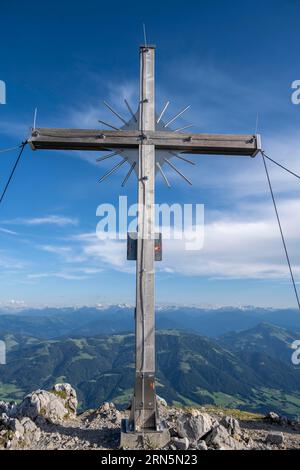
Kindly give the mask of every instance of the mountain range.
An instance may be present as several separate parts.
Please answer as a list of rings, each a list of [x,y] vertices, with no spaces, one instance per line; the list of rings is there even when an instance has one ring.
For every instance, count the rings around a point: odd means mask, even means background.
[[[0,308],[0,332],[7,331],[11,333],[19,333],[40,338],[49,339],[64,336],[91,336],[99,334],[106,334],[124,332],[133,332],[134,324],[134,307],[123,305],[112,305],[107,307],[54,308],[34,309],[24,309],[20,311],[10,311]],[[214,338],[233,331],[237,332],[252,328],[263,322],[294,331],[300,331],[300,314],[298,309],[267,309],[252,307],[251,306],[242,308],[232,307],[215,308],[181,307],[175,306],[173,307],[161,307],[157,309],[156,318],[156,329],[171,329],[182,330]]]
[[[157,393],[171,403],[177,405],[194,405],[209,404],[260,412],[273,411],[291,416],[299,415],[300,409],[300,369],[291,363],[291,343],[300,338],[299,333],[261,321],[250,328],[223,334],[216,338],[208,337],[197,332],[185,331],[181,329],[160,329],[156,334],[157,356]],[[23,315],[0,315],[0,338],[5,340],[8,349],[7,364],[0,366],[0,399],[21,399],[25,393],[37,388],[49,389],[54,383],[64,381],[72,383],[78,392],[81,409],[94,408],[104,401],[113,401],[122,407],[127,405],[131,396],[134,377],[134,336],[132,332],[98,334],[97,328],[91,336],[91,325],[95,325],[94,312],[88,313],[83,320],[77,311],[59,316],[58,328],[60,335],[55,335],[55,323],[57,316]],[[107,311],[100,313],[102,328],[123,328],[115,319],[129,315],[125,307],[125,316],[123,311],[116,312],[112,324]],[[73,329],[70,335],[71,324],[66,321],[69,314],[73,321]],[[39,331],[39,335],[28,334],[35,328]],[[81,323],[83,334],[75,334]],[[189,315],[197,322],[193,310]],[[180,314],[176,312],[175,319],[181,319]],[[201,313],[202,320],[206,319],[206,313]],[[165,322],[167,317],[161,317]]]

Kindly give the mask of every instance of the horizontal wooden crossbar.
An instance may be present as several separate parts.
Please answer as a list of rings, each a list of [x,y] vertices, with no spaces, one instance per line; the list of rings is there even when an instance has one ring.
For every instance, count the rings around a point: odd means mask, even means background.
[[[259,135],[217,134],[181,133],[154,131],[146,131],[143,135],[138,131],[132,131],[120,130],[116,131],[54,128],[40,128],[33,130],[29,143],[32,149],[89,150],[93,151],[128,148],[137,148],[140,143],[154,145],[158,149],[165,149],[182,152],[196,154],[235,155],[246,156],[255,156],[261,149]]]

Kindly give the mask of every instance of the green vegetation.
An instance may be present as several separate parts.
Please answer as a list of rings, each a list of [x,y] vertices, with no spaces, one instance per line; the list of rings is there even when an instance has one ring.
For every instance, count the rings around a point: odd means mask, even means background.
[[[67,398],[67,393],[63,390],[56,390],[52,389],[48,391],[55,395],[64,400],[68,399]]]
[[[235,409],[237,413],[263,413],[270,410],[291,416],[300,414],[300,370],[290,364],[290,342],[293,338],[292,334],[276,327],[263,324],[258,327],[239,333],[225,335],[221,340],[214,340],[194,334],[172,330],[157,332],[157,393],[170,403],[178,406],[197,407],[206,406],[221,409]],[[112,401],[121,406],[126,406],[131,398],[134,375],[134,338],[133,334],[68,338],[52,340],[42,340],[9,334],[11,347],[8,365],[0,367],[0,399],[11,400],[19,400],[27,393],[38,388],[49,390],[56,382],[69,382],[76,388],[82,409],[97,408],[102,401]]]
[[[13,383],[4,383],[4,384],[0,382],[0,400],[11,401],[19,401],[23,398],[24,394],[24,391],[20,388],[19,388]]]

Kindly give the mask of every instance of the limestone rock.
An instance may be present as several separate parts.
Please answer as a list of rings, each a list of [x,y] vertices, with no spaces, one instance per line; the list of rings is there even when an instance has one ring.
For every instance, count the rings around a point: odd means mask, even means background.
[[[224,416],[220,422],[221,426],[222,425],[227,429],[228,433],[232,436],[239,436],[241,433],[241,429],[238,420],[230,416]]]
[[[46,420],[53,423],[60,423],[74,415],[74,411],[75,404],[74,397],[70,397],[66,394],[61,395],[60,393],[54,390],[50,392],[42,390],[37,390],[26,396],[18,408],[18,417],[28,417],[34,420],[40,416]]]
[[[204,440],[200,440],[197,444],[197,450],[208,450],[208,448],[206,442]]]
[[[209,431],[210,431],[213,425],[213,422],[210,416],[206,413],[195,413],[197,414],[189,413],[185,413],[177,417],[177,429],[178,435],[182,438],[187,437],[191,443],[195,443],[205,435]]]
[[[117,416],[120,414],[113,403],[105,402],[96,410],[96,414],[99,415],[100,415],[104,418],[109,418],[110,420],[113,416]]]
[[[60,398],[64,399],[65,403],[65,404],[69,409],[72,412],[76,414],[78,404],[77,395],[75,390],[70,384],[66,383],[58,383],[60,384],[55,384],[53,388],[53,392],[57,394]]]
[[[266,420],[273,422],[278,422],[280,420],[280,416],[277,413],[273,412],[269,412],[265,417]]]
[[[128,410],[119,411],[113,403],[105,402],[98,409],[88,410],[76,415],[77,399],[75,390],[68,384],[58,384],[50,391],[37,390],[26,397],[20,405],[13,403],[0,402],[0,449],[64,450],[105,449],[116,449],[119,445],[119,432],[121,419],[128,418]],[[294,431],[299,422],[288,420],[272,412],[265,419],[265,424],[261,419],[258,426],[248,425],[229,416],[218,418],[218,414],[214,412],[210,413],[203,408],[188,410],[161,404],[160,409],[161,422],[168,432],[168,442],[165,447],[174,451],[199,450],[238,450],[243,449],[251,450],[300,449],[300,434]],[[155,449],[155,443],[150,442],[150,447]]]
[[[17,404],[14,402],[10,402],[0,401],[0,417],[3,413],[10,417],[14,417],[16,415],[17,409]]]
[[[41,436],[41,432],[40,430],[30,418],[24,417],[26,418],[21,419],[20,423],[24,430],[23,435],[23,439],[26,445],[30,445],[33,442],[38,442]]]
[[[23,418],[20,420],[16,418],[10,418],[6,415],[2,414],[0,422],[0,447],[12,449],[17,449],[26,447],[38,442],[41,436],[41,431],[30,418]]]
[[[172,444],[174,444],[175,448],[179,450],[187,450],[189,447],[189,441],[187,437],[182,438],[178,438],[174,437],[173,439],[172,437]]]
[[[23,435],[24,433],[24,429],[22,425],[19,420],[15,418],[11,418],[5,414],[3,413],[1,417],[0,422],[6,429],[10,430],[15,433],[16,432],[20,434],[18,435]]]
[[[167,407],[167,403],[166,400],[158,395],[156,395],[158,405],[160,406]]]
[[[105,414],[110,413],[110,412],[115,410],[115,405],[113,403],[105,402],[96,410],[101,414]]]
[[[266,442],[272,445],[275,445],[280,446],[284,444],[284,436],[282,432],[271,432],[267,435],[266,440]]]
[[[287,417],[278,415],[278,414],[274,412],[270,412],[263,418],[267,421],[272,424],[277,424],[282,426],[286,426],[292,424],[292,420],[291,422]]]
[[[93,412],[92,412],[91,416],[94,416],[99,418],[105,421],[109,421],[115,424],[120,424],[122,418],[122,414],[118,411],[113,403],[105,402],[98,408],[98,409]]]
[[[223,425],[220,424],[213,428],[213,430],[209,434],[206,439],[206,443],[207,445],[216,449],[233,450],[240,450],[244,447],[240,442],[231,437],[227,430]]]

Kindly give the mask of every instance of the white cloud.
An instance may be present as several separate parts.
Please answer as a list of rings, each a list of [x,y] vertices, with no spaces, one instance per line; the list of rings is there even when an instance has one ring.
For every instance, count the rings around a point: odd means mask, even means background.
[[[35,226],[44,225],[55,225],[61,227],[70,225],[75,226],[73,225],[78,225],[79,222],[77,218],[68,217],[56,215],[50,215],[46,216],[30,218],[19,218],[8,220],[2,222],[6,224]]]
[[[0,227],[0,232],[4,233],[5,234],[14,235],[14,236],[18,235],[18,233],[14,231]]]
[[[130,265],[128,266],[126,259],[126,240],[112,240],[114,239],[99,240],[94,232],[90,232],[88,233],[83,233],[73,237],[73,240],[78,242],[83,254],[90,260],[93,260],[98,265],[100,261],[100,267],[111,267],[109,268],[125,272],[133,272]]]
[[[204,240],[204,248],[199,251],[185,251],[186,240],[163,240],[163,262],[156,264],[156,270],[167,273],[175,273],[187,276],[205,276],[211,278],[288,279],[289,273],[272,204],[265,203],[258,206],[245,204],[239,211],[224,211],[205,225]],[[126,261],[126,241],[112,240],[98,240],[94,233],[85,233],[72,238],[79,244],[81,250],[90,261],[98,264],[103,269],[109,268],[124,272],[134,272],[134,266]],[[300,255],[299,251],[300,223],[296,215],[300,213],[300,200],[290,199],[282,201],[278,206],[296,278],[300,278]],[[187,234],[190,238],[192,233]]]
[[[85,257],[83,253],[78,253],[78,248],[77,250],[70,246],[52,245],[38,245],[37,248],[48,253],[54,254],[60,256],[65,262],[70,263],[81,263],[87,260],[86,255]]]
[[[60,255],[64,255],[63,256],[67,254],[67,255],[71,253],[72,252],[71,247],[67,246],[48,245],[39,245],[38,248],[42,250],[47,252],[56,254]]]
[[[23,261],[12,257],[3,250],[0,250],[0,268],[2,268],[6,270],[5,272],[7,273],[7,270],[20,270],[24,268],[25,265]]]
[[[289,273],[275,216],[269,207],[260,207],[259,212],[253,216],[246,213],[241,217],[241,213],[234,215],[225,213],[217,219],[205,225],[205,241],[203,250],[191,252],[184,250],[184,241],[172,241],[164,242],[163,252],[165,261],[160,265],[162,269],[185,275],[195,275],[227,278],[288,279]],[[288,246],[292,261],[294,273],[300,278],[300,254],[298,249],[300,234],[300,222],[295,215],[300,213],[300,201],[293,200],[284,202],[279,208]]]
[[[70,272],[59,271],[57,272],[45,272],[28,274],[27,278],[32,279],[39,279],[52,277],[59,278],[61,279],[74,281],[83,280],[87,279],[87,276],[74,273]]]

